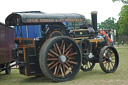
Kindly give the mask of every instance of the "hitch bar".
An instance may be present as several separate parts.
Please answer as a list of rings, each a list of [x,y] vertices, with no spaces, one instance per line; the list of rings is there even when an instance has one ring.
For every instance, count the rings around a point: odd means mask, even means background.
[[[14,66],[19,65],[25,65],[25,63],[24,62],[20,62],[16,60],[16,63],[8,67],[1,68],[0,71],[1,72]]]

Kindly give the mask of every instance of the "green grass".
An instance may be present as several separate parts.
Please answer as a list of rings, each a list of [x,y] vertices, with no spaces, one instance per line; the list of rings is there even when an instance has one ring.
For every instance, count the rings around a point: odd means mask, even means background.
[[[54,82],[51,80],[47,78],[43,77],[38,78],[34,77],[27,77],[23,75],[20,74],[18,70],[19,69],[12,69],[12,73],[9,75],[3,75],[4,73],[3,71],[0,75],[0,85],[127,85],[128,83],[128,48],[117,48],[119,55],[119,66],[116,72],[114,73],[112,73],[108,74],[103,72],[100,67],[98,63],[96,65],[92,71],[84,72],[80,70],[80,71],[77,75],[73,80],[64,82],[59,82],[61,83]]]
[[[115,47],[117,47],[128,48],[128,44],[122,44],[124,45],[120,44],[119,45],[115,45]]]

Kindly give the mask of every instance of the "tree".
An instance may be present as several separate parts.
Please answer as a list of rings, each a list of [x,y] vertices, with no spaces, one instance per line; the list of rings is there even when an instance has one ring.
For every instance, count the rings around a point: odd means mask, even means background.
[[[119,28],[118,29],[118,33],[121,35],[128,35],[128,5],[124,5],[121,9],[121,12],[119,14],[119,19],[117,23],[118,23]]]
[[[117,25],[115,22],[115,18],[111,17],[109,17],[109,18],[105,20],[105,21],[100,23],[98,27],[100,28],[98,29],[116,29]]]
[[[128,4],[128,0],[112,0],[113,2],[118,1],[120,1],[124,4]]]
[[[91,20],[86,18],[86,22],[90,24],[91,24]]]
[[[113,2],[118,1],[120,1],[124,4],[128,4],[128,0],[112,0]]]

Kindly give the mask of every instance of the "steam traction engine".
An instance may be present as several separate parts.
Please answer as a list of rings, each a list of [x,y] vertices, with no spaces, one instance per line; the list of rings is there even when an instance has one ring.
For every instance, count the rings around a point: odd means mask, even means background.
[[[106,40],[107,39],[98,35],[97,26],[97,14],[98,13],[94,12],[91,13],[92,17],[92,25],[86,23],[85,17],[83,15],[79,14],[72,13],[70,14],[50,14],[39,12],[40,13],[28,12],[16,12],[18,13],[13,13],[9,15],[6,19],[6,25],[9,26],[16,26],[37,25],[41,25],[42,31],[42,37],[34,38],[36,39],[27,38],[23,38],[22,36],[19,38],[15,38],[14,40],[17,45],[17,49],[13,49],[13,57],[19,65],[19,69],[21,74],[28,76],[45,76],[55,81],[66,81],[71,79],[76,76],[77,73],[79,72],[80,68],[84,71],[87,71],[92,70],[95,65],[95,63],[99,63],[101,67],[101,68],[104,72],[109,73],[115,72],[118,66],[119,60],[118,54],[115,48],[111,46],[107,46]],[[21,29],[23,28],[18,28]]]

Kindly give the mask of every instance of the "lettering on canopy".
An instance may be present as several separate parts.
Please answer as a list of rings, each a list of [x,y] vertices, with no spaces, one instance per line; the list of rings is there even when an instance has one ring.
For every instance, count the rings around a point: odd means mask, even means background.
[[[83,19],[78,18],[74,19],[64,19],[60,18],[62,19],[27,19],[27,22],[30,22],[28,23],[33,22],[83,22]]]

